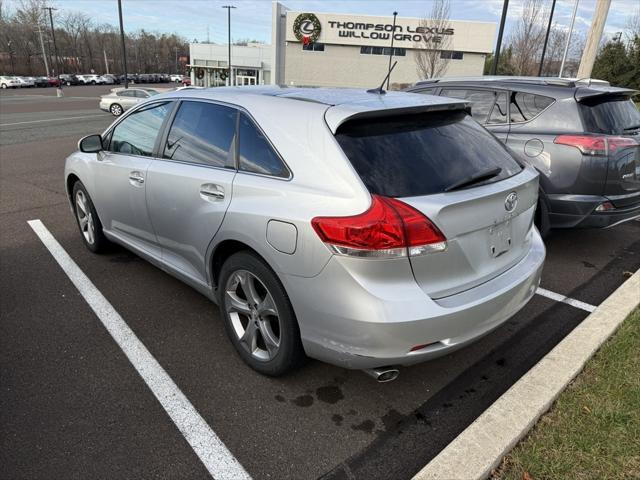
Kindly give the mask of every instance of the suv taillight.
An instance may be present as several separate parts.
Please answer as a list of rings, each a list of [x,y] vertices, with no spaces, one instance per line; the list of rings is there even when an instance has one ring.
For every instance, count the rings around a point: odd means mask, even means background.
[[[354,216],[340,217],[315,217],[311,222],[314,229],[324,243],[335,253],[349,256],[382,258],[412,256],[446,250],[446,238],[438,228],[422,213],[405,203],[397,199],[373,195],[371,207],[365,212]]]
[[[561,135],[555,138],[554,143],[557,144],[572,146],[578,148],[584,155],[607,155],[607,151],[613,153],[622,148],[637,146],[638,144],[634,139],[626,137],[610,136],[584,135]]]

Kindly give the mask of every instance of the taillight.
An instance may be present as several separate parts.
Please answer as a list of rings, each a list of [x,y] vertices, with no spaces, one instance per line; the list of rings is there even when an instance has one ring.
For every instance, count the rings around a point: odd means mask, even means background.
[[[446,249],[446,239],[440,230],[423,214],[407,204],[397,199],[373,195],[371,207],[362,214],[344,217],[315,217],[311,222],[314,229],[324,243],[335,253],[349,256],[383,258],[421,255]]]
[[[574,135],[561,135],[555,138],[554,143],[557,144],[571,146],[578,148],[583,154],[590,155],[607,155],[605,136]]]
[[[639,145],[634,139],[625,137],[588,135],[561,135],[555,138],[554,143],[557,144],[572,146],[578,148],[584,155],[607,155],[607,152],[614,153],[618,150]]]

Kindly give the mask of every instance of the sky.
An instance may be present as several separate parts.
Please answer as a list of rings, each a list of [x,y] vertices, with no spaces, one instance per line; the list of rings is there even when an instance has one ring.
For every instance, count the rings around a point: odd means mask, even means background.
[[[154,32],[179,34],[190,41],[197,39],[200,43],[209,40],[216,43],[227,43],[227,12],[221,6],[229,4],[238,7],[232,11],[232,39],[255,39],[267,43],[271,42],[271,0],[122,0],[125,31],[134,31],[142,28]],[[345,13],[390,16],[396,10],[399,16],[410,17],[427,17],[432,5],[432,0],[281,0],[285,6],[296,11]],[[485,21],[499,23],[502,10],[503,0],[450,0],[451,9],[450,20]],[[98,23],[118,24],[117,0],[50,0],[57,9],[57,14],[69,10],[80,11],[89,15]],[[627,18],[640,8],[640,0],[612,0],[605,28],[605,36],[612,37],[618,32],[623,31]],[[574,30],[586,36],[597,0],[579,0],[578,8]],[[557,0],[553,21],[568,28],[575,0]],[[520,15],[524,0],[510,0],[505,33],[506,38]],[[4,4],[11,10],[19,5],[20,0],[5,0]],[[543,0],[544,4],[550,9],[552,0]]]

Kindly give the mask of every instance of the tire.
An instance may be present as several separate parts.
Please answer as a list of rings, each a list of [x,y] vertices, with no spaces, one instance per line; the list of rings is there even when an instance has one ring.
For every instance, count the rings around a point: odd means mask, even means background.
[[[4,82],[1,86],[2,89],[7,89],[7,86]]]
[[[90,81],[91,85],[96,85],[96,81],[91,81],[91,83]]]
[[[540,234],[543,239],[547,238],[551,230],[549,217],[548,210],[546,203],[542,197],[539,197],[535,213],[535,224]]]
[[[71,86],[71,82],[69,81],[67,81],[66,84],[67,86]]]
[[[111,105],[109,109],[112,114],[117,117],[123,114],[123,109],[119,104],[115,103]]]
[[[300,366],[305,358],[296,317],[286,291],[275,274],[265,262],[253,253],[243,251],[230,256],[224,263],[219,274],[219,303],[227,334],[243,361],[259,373],[270,376],[280,376]]]
[[[83,184],[78,180],[74,185],[72,192],[72,198],[73,208],[77,224],[81,234],[82,239],[86,247],[94,253],[103,253],[108,249],[109,242],[104,235],[101,223],[92,201]]]

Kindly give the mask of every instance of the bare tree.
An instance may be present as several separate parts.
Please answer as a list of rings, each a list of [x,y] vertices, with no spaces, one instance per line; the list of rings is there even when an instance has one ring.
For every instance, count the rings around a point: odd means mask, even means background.
[[[415,58],[418,75],[422,78],[431,78],[443,76],[446,72],[451,58],[450,51],[452,35],[445,32],[452,27],[449,20],[450,14],[450,7],[449,0],[434,0],[432,8],[428,18],[421,19],[420,26],[427,31],[438,32],[434,34],[428,33],[422,34],[422,41],[415,43]],[[445,52],[449,52],[448,56]]]
[[[636,37],[640,37],[640,7],[638,7],[633,15],[629,16],[625,25],[626,34],[628,42],[632,42]]]
[[[536,75],[545,34],[544,21],[546,16],[543,9],[541,0],[526,0],[523,5],[522,10],[522,14],[513,30],[509,42],[512,48],[513,56],[514,75]]]

